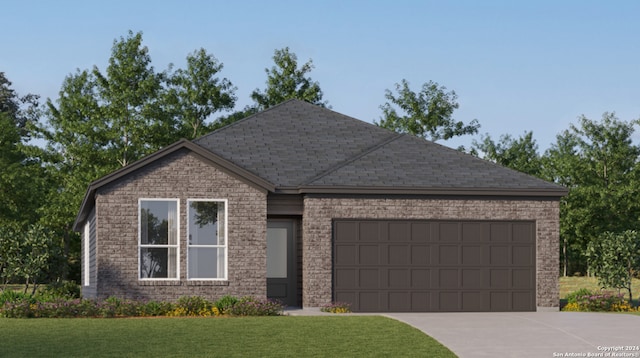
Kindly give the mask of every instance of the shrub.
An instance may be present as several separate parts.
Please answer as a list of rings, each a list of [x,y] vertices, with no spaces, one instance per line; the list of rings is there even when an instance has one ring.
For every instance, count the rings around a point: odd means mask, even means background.
[[[335,313],[350,313],[351,311],[351,306],[349,303],[341,302],[334,302],[329,304],[328,304],[321,307],[320,309],[322,312]]]
[[[284,305],[278,301],[266,299],[260,299],[253,297],[247,296],[239,299],[228,311],[229,314],[237,316],[276,316],[281,315],[284,308]]]
[[[56,281],[58,282],[51,283],[45,286],[45,287],[39,295],[49,295],[56,298],[65,298],[69,299],[80,298],[80,286],[74,281]]]
[[[26,301],[31,303],[35,303],[36,299],[31,295],[9,289],[0,292],[0,308],[6,303],[17,303]]]
[[[567,295],[567,305],[562,309],[565,311],[579,311],[602,312],[627,312],[636,311],[636,309],[631,306],[629,302],[625,300],[622,294],[615,294],[611,292],[595,292],[585,289],[581,289]]]
[[[201,297],[197,296],[184,296],[179,298],[173,310],[174,311],[169,312],[169,315],[174,316],[207,316],[216,315],[217,311],[211,302]]]
[[[228,312],[238,301],[238,298],[232,296],[226,295],[228,296],[224,296],[218,300],[214,303],[215,308],[217,308],[219,314],[224,314]]]
[[[174,304],[167,302],[149,301],[140,305],[138,311],[141,316],[164,316],[169,315],[170,312],[174,310]]]
[[[11,291],[0,296],[5,301],[0,307],[0,317],[17,318],[60,318],[83,317],[102,317],[106,318],[117,317],[158,316],[217,316],[223,312],[239,316],[267,316],[280,315],[283,309],[283,305],[276,301],[258,299],[251,297],[245,297],[238,299],[230,296],[226,296],[217,301],[215,305],[203,298],[196,296],[180,298],[177,303],[151,301],[144,302],[120,299],[116,297],[110,297],[102,301],[86,299],[66,299],[62,298],[52,299],[50,295],[46,295],[46,300],[38,300],[31,296]]]

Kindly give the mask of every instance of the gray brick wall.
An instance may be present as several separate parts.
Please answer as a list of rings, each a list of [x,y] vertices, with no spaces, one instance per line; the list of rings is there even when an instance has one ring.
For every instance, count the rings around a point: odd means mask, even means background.
[[[332,294],[332,218],[372,219],[417,219],[450,220],[534,220],[536,224],[537,306],[541,309],[557,310],[559,303],[558,270],[559,258],[559,201],[527,200],[522,201],[500,200],[438,200],[414,199],[329,198],[305,197],[304,202],[303,231],[303,306],[308,307],[316,307],[330,302]]]
[[[97,236],[97,298],[105,298],[111,296],[134,299],[173,300],[186,295],[197,295],[213,300],[225,295],[266,297],[266,193],[259,190],[201,160],[197,155],[184,150],[170,155],[116,182],[101,188],[96,194]],[[180,250],[180,279],[176,281],[142,281],[138,279],[138,198],[179,198],[180,226],[179,230]],[[187,220],[187,198],[228,199],[228,280],[223,282],[209,281],[187,281],[187,252],[186,248]]]

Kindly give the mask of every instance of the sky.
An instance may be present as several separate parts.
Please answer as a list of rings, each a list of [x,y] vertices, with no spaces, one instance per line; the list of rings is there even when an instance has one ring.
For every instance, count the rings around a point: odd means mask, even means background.
[[[640,118],[640,1],[541,0],[531,1],[406,1],[351,1],[347,0],[299,1],[268,0],[256,1],[143,0],[71,1],[0,0],[3,29],[0,33],[0,67],[19,94],[33,93],[55,101],[65,77],[79,69],[106,68],[114,40],[127,36],[128,31],[141,32],[156,71],[163,71],[172,63],[176,69],[184,67],[186,55],[203,47],[225,65],[219,76],[227,78],[237,87],[237,110],[251,103],[250,92],[265,88],[265,68],[273,66],[273,50],[287,47],[298,56],[299,65],[312,58],[315,67],[309,76],[319,83],[332,110],[369,122],[380,120],[386,91],[405,78],[416,93],[427,81],[434,81],[457,93],[460,106],[453,117],[466,123],[476,118],[481,125],[480,134],[488,133],[496,139],[505,133],[517,137],[530,130],[543,153],[554,141],[557,134],[575,124],[581,114],[596,121],[606,112],[615,112],[620,120],[628,121]],[[439,143],[449,146],[468,145],[481,136],[475,135]]]

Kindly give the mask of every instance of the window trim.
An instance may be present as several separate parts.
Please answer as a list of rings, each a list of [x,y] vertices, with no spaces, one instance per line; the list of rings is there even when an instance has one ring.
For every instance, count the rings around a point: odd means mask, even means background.
[[[180,233],[180,199],[174,198],[139,198],[137,211],[138,219],[138,255],[137,259],[138,281],[180,281],[180,240],[181,242]],[[168,278],[143,278],[141,275],[141,253],[142,245],[141,243],[142,227],[141,203],[144,201],[170,201],[176,203],[176,245],[144,245],[145,248],[176,248],[176,277],[174,278],[166,277]]]
[[[228,281],[228,249],[229,245],[228,228],[229,206],[228,199],[204,198],[188,198],[186,208],[187,225],[186,226],[186,259],[187,263],[186,267],[187,273],[187,281]],[[189,243],[190,215],[190,204],[193,202],[220,202],[224,203],[225,210],[224,221],[224,245],[192,245]],[[224,277],[220,278],[194,278],[190,277],[189,266],[189,249],[193,247],[196,248],[200,247],[203,248],[224,248]]]

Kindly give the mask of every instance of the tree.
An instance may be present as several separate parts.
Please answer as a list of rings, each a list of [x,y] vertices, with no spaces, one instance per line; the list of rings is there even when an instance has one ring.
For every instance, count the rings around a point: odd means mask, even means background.
[[[40,199],[46,189],[44,173],[38,158],[39,148],[28,144],[40,114],[38,96],[30,94],[23,96],[18,95],[11,87],[11,83],[6,77],[4,73],[0,71],[0,225],[9,222],[15,222],[24,226],[37,220],[36,210],[41,203]]]
[[[636,231],[628,230],[620,233],[606,232],[601,235],[598,240],[594,240],[589,243],[586,254],[589,261],[590,268],[594,274],[598,279],[599,284],[604,288],[626,289],[629,296],[629,302],[632,302],[632,284],[633,272],[640,270],[640,234]]]
[[[267,76],[267,88],[263,91],[257,89],[252,92],[251,97],[253,99],[258,110],[263,110],[280,103],[289,99],[298,99],[324,107],[328,103],[322,101],[323,93],[320,88],[319,83],[314,81],[306,75],[314,68],[311,59],[298,68],[298,60],[296,55],[290,51],[288,47],[279,50],[275,50],[273,58],[275,65],[270,68],[265,69]]]
[[[213,112],[232,108],[235,99],[231,82],[216,77],[223,65],[202,49],[187,56],[187,69],[159,72],[154,69],[148,48],[142,44],[142,34],[129,31],[128,36],[114,40],[107,68],[103,71],[94,66],[92,70],[78,70],[64,79],[57,102],[47,101],[48,126],[39,129],[48,143],[45,157],[46,169],[50,175],[49,187],[53,189],[46,198],[48,204],[41,209],[41,222],[59,238],[69,267],[62,265],[63,279],[69,273],[75,279],[79,278],[79,246],[78,234],[72,231],[72,225],[87,187],[90,182],[131,163],[184,137],[194,138],[207,130],[206,120]]]
[[[223,67],[213,55],[207,53],[203,48],[187,56],[187,66],[186,70],[178,69],[169,79],[168,101],[181,125],[179,131],[182,137],[193,139],[209,132],[211,128],[205,122],[214,112],[233,109],[236,98],[234,94],[235,88],[227,78],[220,79],[216,77]]]
[[[501,136],[497,143],[487,134],[481,137],[481,142],[473,141],[473,148],[482,153],[483,153],[483,158],[507,167],[530,175],[537,176],[541,176],[542,165],[540,156],[538,152],[538,146],[536,142],[533,138],[533,134],[530,130],[516,140],[510,135],[506,134]]]
[[[410,89],[408,81],[403,79],[400,84],[395,84],[397,95],[387,89],[385,96],[388,102],[381,106],[383,113],[381,120],[376,125],[401,133],[406,133],[430,140],[435,141],[442,139],[446,140],[458,136],[477,133],[480,126],[477,120],[472,120],[467,126],[461,121],[453,120],[453,113],[459,106],[455,91],[446,92],[446,88],[431,80],[423,85],[421,91],[417,93]],[[399,115],[396,107],[404,113]]]
[[[621,232],[637,228],[640,211],[639,195],[637,188],[640,183],[640,173],[638,163],[640,147],[634,145],[631,139],[638,121],[623,122],[617,119],[613,113],[604,113],[600,121],[594,121],[582,116],[579,125],[571,125],[569,129],[558,135],[556,141],[542,158],[543,164],[542,177],[570,188],[570,193],[560,201],[560,221],[561,247],[564,274],[570,272],[588,272],[585,254],[589,242],[595,240],[606,232]]]

